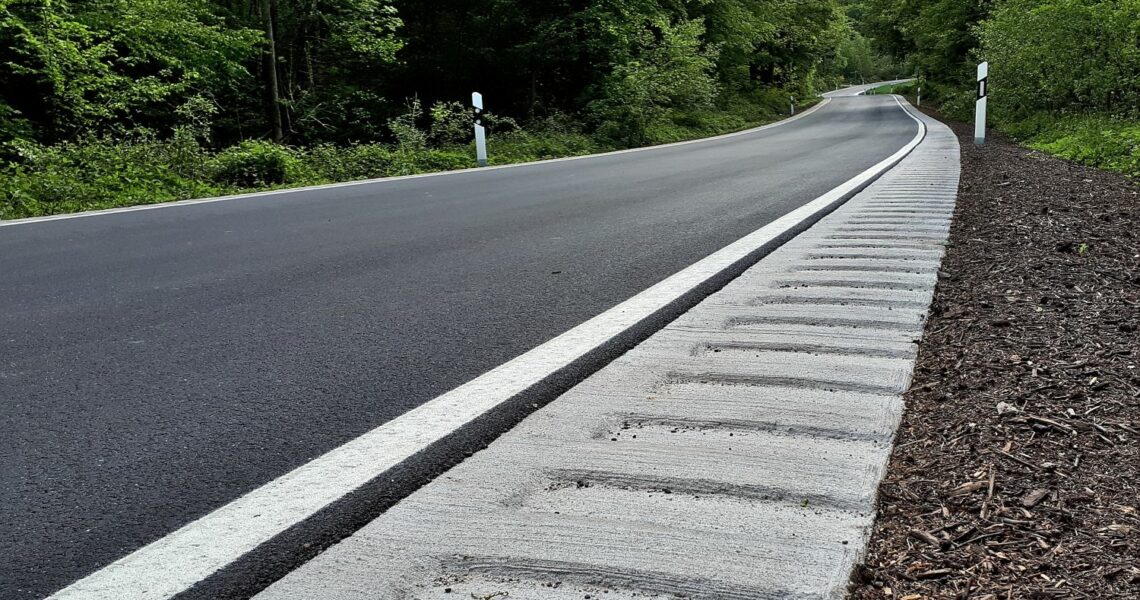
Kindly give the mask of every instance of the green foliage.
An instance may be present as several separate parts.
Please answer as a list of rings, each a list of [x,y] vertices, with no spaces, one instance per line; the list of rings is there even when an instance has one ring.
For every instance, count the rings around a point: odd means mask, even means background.
[[[390,148],[381,144],[356,144],[348,146],[339,146],[331,144],[322,144],[310,149],[305,157],[309,168],[319,180],[335,182],[386,177],[398,172],[399,156]]]
[[[661,20],[631,32],[636,41],[629,45],[635,58],[616,66],[600,85],[600,97],[587,106],[587,111],[598,125],[599,133],[604,137],[629,146],[646,143],[648,128],[671,108],[682,108],[696,110],[710,107],[717,96],[717,86],[713,75],[715,51],[704,47],[701,40],[704,29],[702,21],[685,21],[675,24]]]
[[[395,8],[383,0],[327,0],[323,2],[308,2],[307,5],[314,14],[305,15],[311,19],[323,17],[327,24],[329,40],[326,49],[331,55],[369,65],[390,63],[396,61],[396,53],[404,44],[395,34],[402,23]]]
[[[991,103],[995,117],[1002,121],[1017,120],[1042,109],[1059,113],[1099,111],[1140,116],[1140,0],[1049,0],[1002,0],[997,4],[990,17],[981,27],[980,55],[991,62],[990,82],[994,92]]]
[[[210,157],[196,146],[176,141],[160,141],[143,137],[124,140],[97,138],[48,146],[27,142],[17,143],[20,162],[10,164],[0,172],[0,219],[36,216],[119,206],[155,203],[222,193],[222,189],[209,182]]]
[[[310,142],[330,141],[351,142],[376,139],[388,134],[384,124],[398,107],[391,101],[416,94],[416,90],[385,96],[382,87],[404,44],[398,33],[403,23],[395,7],[387,0],[259,0],[270,7],[269,15],[259,10],[250,19],[248,11],[235,10],[233,17],[263,31],[271,24],[274,32],[274,53],[282,114],[287,136],[292,140]],[[256,102],[246,109],[261,118],[263,92],[232,97],[230,102],[239,106],[253,98]],[[271,87],[264,58],[254,65],[260,76],[260,85],[267,90]]]
[[[874,47],[871,39],[865,37],[857,31],[850,30],[843,32],[836,43],[836,48],[830,70],[844,81],[859,83],[898,78],[901,73],[905,73],[906,69],[888,56],[877,51]]]
[[[448,102],[439,101],[434,104],[430,110],[431,122],[431,129],[428,137],[435,145],[446,146],[461,144],[469,140],[473,136],[474,116],[471,109],[456,101]]]
[[[428,132],[420,128],[419,123],[424,117],[424,113],[421,102],[418,97],[407,100],[406,109],[404,113],[388,121],[388,126],[397,142],[399,149],[405,152],[421,152],[427,148],[428,138]]]
[[[532,123],[530,127],[511,130],[490,136],[488,143],[488,150],[491,162],[495,164],[505,164],[588,154],[610,150],[614,148],[593,136],[585,134],[572,118],[563,114],[555,114]]]
[[[258,40],[254,32],[240,28],[227,28],[222,20],[212,14],[206,0],[12,0],[0,6],[0,82],[0,100],[29,119],[34,118],[47,139],[83,134],[118,133],[133,127],[158,123],[172,104],[178,105],[202,89],[220,89],[240,81],[247,73],[239,61],[252,52]]]
[[[970,52],[977,47],[977,26],[986,16],[992,0],[865,0],[860,27],[868,35],[874,38],[883,50],[900,59],[907,59],[915,69],[934,78],[961,84],[968,83],[973,73]]]
[[[526,3],[515,0],[143,0],[3,0],[0,13],[0,143],[21,137],[47,143],[103,134],[125,136],[138,127],[168,137],[187,120],[175,110],[196,98],[214,105],[207,132],[197,130],[200,141],[225,145],[264,136],[300,145],[394,141],[422,149],[416,133],[426,119],[420,114],[410,124],[398,99],[412,97],[451,116],[435,115],[426,143],[443,146],[465,142],[467,113],[454,102],[479,88],[500,117],[495,131],[514,129],[517,119],[586,111],[589,123],[629,145],[644,138],[646,128],[670,110],[705,110],[723,95],[776,87],[807,97],[837,41],[852,32],[835,0],[600,0],[589,2]]]
[[[1030,146],[1080,163],[1140,178],[1140,121],[1109,118],[1102,115],[1087,115],[1067,117],[1059,120],[1050,115],[1037,114],[1008,128],[1027,139]]]
[[[362,144],[348,147],[326,145],[315,148],[301,157],[307,172],[311,173],[309,181],[304,182],[310,184],[367,179],[452,170],[475,167],[473,153],[463,150],[424,149],[415,151],[404,149],[394,149],[381,144]]]
[[[1090,165],[1136,175],[1139,171],[1137,120],[1140,116],[1140,0],[863,0],[859,27],[885,50],[913,62],[926,77],[923,96],[941,105],[942,113],[965,122],[974,119],[974,65],[981,60],[990,61],[990,123],[1028,142],[1030,146]]]
[[[573,155],[723,133],[774,120],[786,112],[790,95],[804,104],[822,88],[853,81],[887,79],[920,72],[924,98],[941,104],[944,113],[963,120],[972,119],[974,62],[991,60],[991,114],[996,124],[1038,148],[1094,165],[1136,175],[1140,85],[1140,0],[609,0],[538,2],[501,0],[0,0],[0,216],[11,217],[168,200],[251,189],[399,175],[472,166],[472,117],[466,100],[474,89],[485,93],[491,161],[498,164]]]
[[[218,154],[214,160],[211,171],[211,179],[216,183],[237,188],[253,188],[291,183],[296,183],[301,180],[301,162],[292,150],[287,147],[269,142],[254,140],[250,140],[225,150]]]

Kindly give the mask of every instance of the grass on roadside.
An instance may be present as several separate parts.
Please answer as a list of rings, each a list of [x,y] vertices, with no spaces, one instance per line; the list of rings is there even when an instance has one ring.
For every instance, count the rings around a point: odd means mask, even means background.
[[[1134,178],[1140,178],[1140,120],[1131,120],[1096,114],[1067,116],[1058,118],[1047,115],[1039,115],[1005,128],[1007,132],[1033,148],[1086,165],[1121,173]]]
[[[990,126],[1008,135],[1029,147],[1085,165],[1123,174],[1135,178],[1140,178],[1140,119],[1123,115],[1112,115],[1098,112],[1072,113],[1040,111],[1027,116],[1005,116],[991,106]],[[927,81],[924,91],[924,106],[935,106],[945,117],[968,123],[973,123],[975,97],[973,91]],[[913,102],[914,89],[902,84],[893,93],[902,94]]]

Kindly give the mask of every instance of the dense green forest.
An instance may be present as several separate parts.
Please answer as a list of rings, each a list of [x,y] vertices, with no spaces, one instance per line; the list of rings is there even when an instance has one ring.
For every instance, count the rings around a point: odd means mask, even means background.
[[[947,116],[972,122],[976,62],[990,61],[989,101],[991,124],[1037,148],[1096,166],[1140,177],[1140,0],[865,0],[859,23],[862,33],[874,39],[879,50],[904,59],[926,80],[927,97],[937,98]]]
[[[1116,143],[1106,157],[1075,157],[1137,172],[1140,0],[547,0],[63,0],[0,0],[0,219],[261,189],[472,166],[470,94],[478,89],[487,98],[492,163],[515,162],[665,142],[740,129],[779,118],[793,100],[802,106],[834,85],[920,73],[952,115],[968,111],[974,61],[991,59],[995,120],[1058,151],[1089,146],[1057,135],[1056,122],[1070,122],[1099,148]]]

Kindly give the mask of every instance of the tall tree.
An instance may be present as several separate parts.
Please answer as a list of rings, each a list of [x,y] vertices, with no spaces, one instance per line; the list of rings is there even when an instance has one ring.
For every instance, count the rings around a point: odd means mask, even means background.
[[[206,0],[7,0],[0,7],[0,102],[32,123],[42,139],[52,141],[83,133],[114,132],[141,126],[165,130],[175,124],[175,108],[193,97],[237,85],[249,75],[241,63],[257,44],[256,33],[230,24],[212,13]]]
[[[275,27],[276,11],[276,0],[260,0],[260,11],[265,33],[264,67],[266,86],[267,115],[272,128],[272,139],[277,142],[281,142],[284,137],[284,132],[280,99],[280,89],[278,79],[278,63]]]

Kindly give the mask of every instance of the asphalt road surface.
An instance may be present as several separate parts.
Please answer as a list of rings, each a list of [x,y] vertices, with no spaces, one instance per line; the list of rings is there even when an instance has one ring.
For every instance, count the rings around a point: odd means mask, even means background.
[[[581,323],[827,191],[888,156],[911,140],[918,126],[888,97],[839,98],[800,121],[727,139],[577,160],[0,227],[0,557],[0,598],[40,598],[312,459]]]

